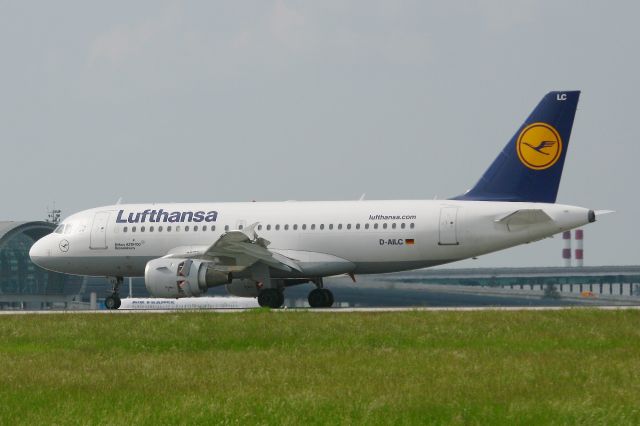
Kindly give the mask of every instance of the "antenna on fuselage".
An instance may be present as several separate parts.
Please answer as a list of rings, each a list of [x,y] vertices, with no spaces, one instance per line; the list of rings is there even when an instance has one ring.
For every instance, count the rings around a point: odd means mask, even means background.
[[[360,196],[359,201],[363,201],[365,199],[366,193],[364,193]]]
[[[119,197],[115,204],[116,205],[118,205],[122,203],[122,197]]]

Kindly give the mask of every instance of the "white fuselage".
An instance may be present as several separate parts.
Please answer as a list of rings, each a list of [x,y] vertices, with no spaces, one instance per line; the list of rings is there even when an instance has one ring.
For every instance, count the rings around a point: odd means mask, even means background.
[[[35,262],[48,269],[71,274],[103,276],[144,276],[146,262],[177,252],[205,250],[229,230],[238,230],[258,222],[255,231],[258,236],[270,241],[269,250],[296,260],[302,266],[303,272],[273,271],[274,277],[326,276],[344,273],[362,274],[391,272],[433,266],[476,256],[548,237],[559,232],[581,226],[589,222],[589,209],[556,204],[476,201],[431,200],[422,201],[255,202],[237,203],[157,204],[114,205],[87,210],[68,217],[57,231],[36,242],[30,253]],[[551,221],[509,225],[499,220],[519,210],[540,210],[550,217]],[[186,217],[179,213],[190,212]]]

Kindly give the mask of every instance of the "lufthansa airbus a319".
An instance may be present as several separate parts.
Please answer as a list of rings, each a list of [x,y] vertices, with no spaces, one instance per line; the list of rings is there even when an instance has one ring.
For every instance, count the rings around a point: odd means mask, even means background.
[[[234,296],[257,298],[259,305],[275,308],[283,305],[285,288],[309,282],[315,285],[308,295],[309,306],[328,307],[334,304],[332,292],[323,286],[323,278],[329,276],[386,273],[434,266],[477,256],[545,238],[596,221],[597,212],[586,208],[555,203],[580,91],[549,92],[540,102],[473,188],[462,195],[444,200],[208,203],[182,204],[117,204],[83,211],[66,218],[53,233],[37,241],[29,253],[33,262],[44,268],[62,273],[109,277],[113,291],[104,301],[108,309],[117,309],[121,304],[119,289],[124,277],[143,276],[149,293],[154,297],[175,298],[201,296],[208,288],[223,285]]]

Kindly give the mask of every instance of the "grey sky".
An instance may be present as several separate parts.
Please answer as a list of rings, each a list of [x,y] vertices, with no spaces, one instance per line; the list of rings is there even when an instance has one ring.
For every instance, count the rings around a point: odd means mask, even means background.
[[[113,203],[121,196],[126,202],[356,199],[365,191],[368,199],[416,199],[455,196],[473,185],[542,96],[550,90],[577,89],[583,90],[557,201],[618,212],[585,229],[586,264],[637,264],[640,208],[637,195],[639,146],[637,133],[640,60],[638,56],[640,8],[634,2],[536,1],[439,2],[413,1],[274,1],[196,2],[56,2],[0,1],[0,73],[1,219],[41,219],[54,199],[65,215],[82,209]],[[561,240],[557,238],[458,264],[462,266],[560,265]]]

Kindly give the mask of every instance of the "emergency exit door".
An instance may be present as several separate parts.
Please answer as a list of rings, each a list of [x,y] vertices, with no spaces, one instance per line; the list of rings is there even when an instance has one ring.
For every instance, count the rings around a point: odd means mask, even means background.
[[[440,212],[439,233],[439,245],[458,245],[459,243],[457,233],[458,207],[443,207]]]
[[[90,249],[107,249],[106,235],[106,231],[108,220],[110,212],[97,212],[94,217],[91,230],[90,239]]]

